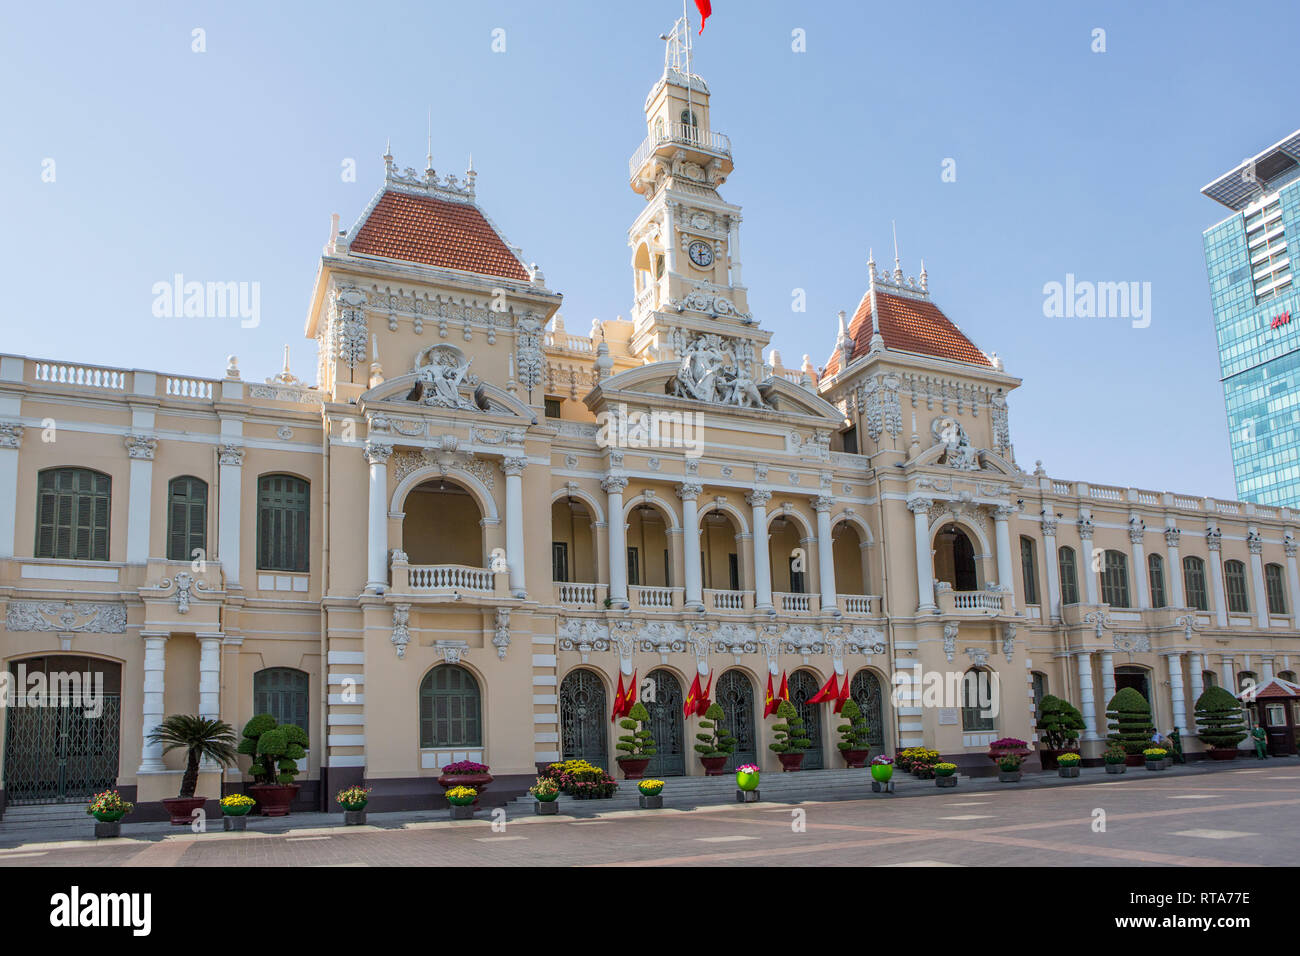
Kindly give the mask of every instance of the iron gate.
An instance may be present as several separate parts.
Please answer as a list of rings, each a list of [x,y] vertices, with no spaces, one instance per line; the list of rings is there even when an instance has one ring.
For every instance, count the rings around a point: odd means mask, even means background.
[[[8,709],[5,748],[5,798],[9,804],[29,804],[83,802],[96,793],[114,787],[118,774],[121,695],[102,695],[102,713],[90,717],[83,703],[36,706],[12,707]]]
[[[726,769],[732,771],[742,764],[757,764],[753,684],[741,670],[733,669],[725,672],[718,680],[716,696],[717,701],[724,711],[723,728],[734,737],[736,742],[735,749],[727,761]]]
[[[593,671],[578,669],[568,674],[562,682],[560,694],[560,713],[563,760],[583,759],[598,767],[609,770],[606,704],[605,692],[601,680]]]
[[[811,770],[824,768],[821,712],[822,708],[820,704],[808,702],[820,689],[816,679],[807,671],[798,670],[791,674],[788,681],[789,700],[804,721],[805,736],[812,742],[801,763],[801,769]]]
[[[649,676],[655,683],[655,697],[653,702],[645,702],[650,715],[649,729],[655,740],[657,752],[651,759],[645,773],[647,778],[685,775],[685,763],[683,719],[683,698],[680,682],[667,670],[660,669],[652,672]]]
[[[877,676],[869,670],[861,670],[852,678],[850,694],[861,710],[868,725],[868,740],[874,757],[884,752],[883,700],[880,682]]]

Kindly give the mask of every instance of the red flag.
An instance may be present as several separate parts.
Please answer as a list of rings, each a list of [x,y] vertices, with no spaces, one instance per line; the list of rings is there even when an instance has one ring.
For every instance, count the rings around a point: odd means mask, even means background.
[[[688,717],[695,713],[701,692],[698,670],[688,691],[686,699],[683,707],[684,716]]]
[[[850,683],[846,676],[841,686],[840,693],[836,699],[833,711],[836,714],[840,714],[845,703],[849,699],[850,693]]]
[[[839,695],[839,690],[837,676],[833,672],[831,677],[827,683],[820,689],[816,695],[809,699],[809,703],[819,703],[836,699]]]
[[[767,680],[767,684],[763,717],[765,718],[775,713],[777,705],[777,701],[774,696],[773,685],[773,675],[769,672]]]
[[[780,701],[789,701],[789,692],[787,682],[786,674],[783,670],[781,678],[780,687],[778,695],[778,706]]]
[[[705,24],[705,22],[712,12],[711,7],[711,0],[695,0],[697,8],[701,16],[701,25],[698,34],[702,34]]]
[[[711,704],[710,698],[712,679],[712,672],[710,671],[708,678],[707,685],[701,693],[700,699],[696,709],[697,716],[701,717],[705,716]]]
[[[638,688],[636,672],[635,669],[627,688],[626,694],[623,700],[622,709],[622,716],[627,716],[636,702],[638,694]]]
[[[619,675],[618,686],[610,718],[613,723],[623,715],[623,709],[625,694],[625,690],[622,672],[620,670]]]

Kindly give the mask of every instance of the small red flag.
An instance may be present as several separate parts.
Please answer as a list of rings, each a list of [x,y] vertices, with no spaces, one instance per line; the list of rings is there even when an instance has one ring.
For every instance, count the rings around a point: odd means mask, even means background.
[[[610,718],[611,722],[614,722],[623,715],[623,707],[625,695],[625,690],[622,672],[620,670],[617,690]]]
[[[767,680],[767,685],[765,699],[765,706],[763,716],[765,718],[771,715],[775,712],[777,704],[773,688],[773,675],[769,672]]]
[[[705,716],[711,704],[710,698],[712,679],[712,672],[710,671],[708,678],[707,685],[701,693],[696,712],[699,717]]]
[[[637,675],[635,669],[627,688],[622,707],[622,716],[627,716],[630,712],[637,699],[638,692]]]
[[[778,695],[778,701],[789,701],[789,692],[787,682],[786,674],[783,670],[781,678],[780,687]]]
[[[809,703],[819,703],[836,699],[839,695],[839,688],[836,674],[832,673],[831,678],[823,686],[816,695],[809,699]]]
[[[850,683],[846,676],[840,688],[840,693],[836,699],[833,711],[836,714],[840,714],[845,703],[849,699],[850,693]]]
[[[697,8],[701,16],[701,25],[698,34],[702,34],[705,24],[705,22],[712,12],[711,7],[711,0],[695,0]]]
[[[692,683],[688,691],[683,707],[684,716],[688,717],[695,713],[701,692],[698,669]]]

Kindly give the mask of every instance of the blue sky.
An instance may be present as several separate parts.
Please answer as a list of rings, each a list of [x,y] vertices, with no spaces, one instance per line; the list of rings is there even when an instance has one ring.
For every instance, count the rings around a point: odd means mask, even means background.
[[[808,352],[820,367],[833,347],[837,309],[852,310],[865,288],[867,248],[890,265],[892,220],[908,274],[925,258],[934,299],[977,343],[1025,381],[1010,401],[1013,438],[1022,468],[1041,458],[1052,476],[1224,497],[1235,496],[1200,233],[1228,212],[1198,193],[1203,184],[1300,125],[1291,75],[1300,11],[1294,2],[1262,2],[1230,15],[1216,3],[793,3],[720,0],[696,49],[696,69],[711,84],[713,126],[732,137],[736,166],[723,195],[744,206],[743,264],[752,308],[789,364]],[[218,377],[233,352],[250,380],[277,372],[284,342],[299,376],[314,376],[314,344],[302,337],[310,288],[332,211],[350,225],[380,182],[385,139],[401,165],[424,166],[427,109],[433,110],[435,168],[460,174],[473,153],[481,204],[566,298],[563,313],[571,331],[629,312],[632,290],[625,230],[644,202],[627,188],[626,160],[644,136],[643,99],[663,65],[660,40],[682,8],[678,2],[589,3],[164,3],[8,5],[0,32],[0,215],[7,298],[0,351]],[[189,279],[260,282],[261,325],[245,330],[237,320],[154,318],[151,287],[179,272]],[[1070,274],[1091,281],[1151,282],[1151,325],[1139,330],[1123,319],[1045,319],[1042,286]],[[791,312],[793,289],[807,290],[807,313]],[[1093,29],[1106,30],[1106,53],[1091,52]],[[205,30],[206,53],[191,52],[193,29]],[[791,51],[793,29],[806,31],[806,53]],[[940,180],[944,159],[956,160],[956,182]],[[492,52],[493,29],[505,29],[506,52]],[[345,159],[356,159],[357,182],[341,179]],[[55,160],[55,182],[41,182],[44,160]]]

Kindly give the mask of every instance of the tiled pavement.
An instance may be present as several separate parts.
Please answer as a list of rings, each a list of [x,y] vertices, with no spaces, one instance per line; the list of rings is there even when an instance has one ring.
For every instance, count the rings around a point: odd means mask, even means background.
[[[642,865],[1030,865],[1041,866],[1293,864],[1300,846],[1300,831],[1294,825],[1300,805],[1300,762],[1272,760],[1265,764],[1240,762],[1227,769],[1150,772],[1137,768],[1118,778],[1099,774],[1050,786],[1007,785],[991,780],[964,780],[956,790],[938,790],[930,782],[907,781],[895,796],[868,794],[853,800],[718,805],[685,812],[681,809],[608,811],[582,806],[582,816],[539,817],[509,806],[504,822],[494,827],[491,818],[452,823],[441,812],[372,815],[370,827],[341,827],[338,815],[303,814],[280,821],[251,820],[249,833],[198,833],[143,823],[119,840],[30,841],[0,852],[0,866],[97,866]]]

